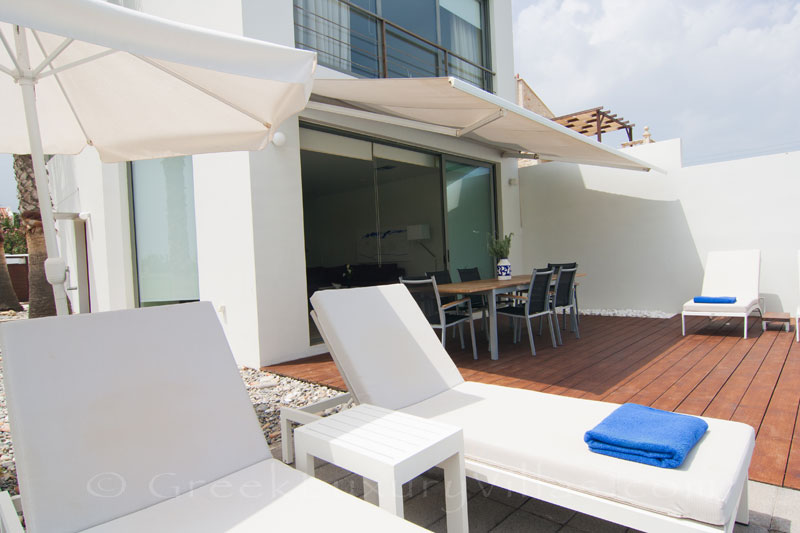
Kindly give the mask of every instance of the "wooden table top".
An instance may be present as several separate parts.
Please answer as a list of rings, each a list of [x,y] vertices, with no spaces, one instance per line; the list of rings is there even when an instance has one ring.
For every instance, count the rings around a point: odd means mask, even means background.
[[[520,275],[512,276],[510,280],[499,280],[495,278],[453,283],[438,285],[438,289],[441,294],[471,294],[490,291],[494,289],[510,287],[521,285],[526,285],[530,283],[531,275]]]
[[[531,278],[530,274],[512,276],[510,280],[500,280],[493,278],[464,282],[460,282],[438,285],[439,294],[473,294],[491,291],[491,290],[516,286],[529,285]],[[578,273],[575,277],[582,277],[586,275],[585,273]]]

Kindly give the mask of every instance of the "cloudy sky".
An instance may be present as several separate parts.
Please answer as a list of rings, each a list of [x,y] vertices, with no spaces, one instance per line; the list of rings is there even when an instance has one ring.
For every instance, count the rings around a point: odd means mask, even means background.
[[[798,119],[800,88],[800,0],[513,0],[516,69],[556,115],[602,106],[636,124],[634,136],[640,139],[645,124],[656,141],[681,137],[685,165],[689,165],[800,149]],[[614,140],[618,143],[628,139],[620,132]]]
[[[798,124],[800,85],[800,0],[512,0],[514,23],[516,69],[557,116],[601,105],[636,124],[634,135],[640,138],[643,126],[648,125],[655,141],[681,137],[685,165],[689,165],[800,149],[800,130]],[[10,156],[0,154],[0,206],[17,206]],[[606,138],[616,144],[626,139],[623,132]]]

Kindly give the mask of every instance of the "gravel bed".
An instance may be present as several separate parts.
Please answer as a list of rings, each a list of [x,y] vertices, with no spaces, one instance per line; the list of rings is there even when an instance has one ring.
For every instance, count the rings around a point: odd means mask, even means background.
[[[660,311],[639,310],[633,309],[586,309],[580,308],[580,314],[606,316],[626,317],[649,318],[656,318],[667,319],[673,317],[675,313],[668,313]]]
[[[280,408],[285,406],[300,407],[341,394],[341,391],[318,385],[272,374],[268,372],[246,368],[239,369],[265,436],[270,445],[280,441]],[[8,491],[13,495],[18,494],[19,490],[17,484],[13,450],[8,422],[1,366],[0,367],[0,491]],[[12,314],[14,312],[2,312],[0,316],[0,321],[27,318],[27,312]],[[328,410],[325,415],[341,410],[342,406]]]

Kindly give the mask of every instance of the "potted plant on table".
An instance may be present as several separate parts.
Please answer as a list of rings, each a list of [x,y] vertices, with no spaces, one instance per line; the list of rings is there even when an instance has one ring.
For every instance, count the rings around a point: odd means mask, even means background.
[[[501,280],[506,280],[511,279],[511,266],[508,258],[510,253],[511,239],[514,233],[510,233],[499,239],[495,238],[489,234],[488,247],[488,251],[497,261],[497,278]]]

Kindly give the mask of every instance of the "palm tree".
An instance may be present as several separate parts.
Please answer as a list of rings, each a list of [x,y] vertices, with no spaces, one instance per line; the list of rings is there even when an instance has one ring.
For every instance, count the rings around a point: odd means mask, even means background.
[[[3,232],[0,230],[0,311],[22,311],[23,309],[19,302],[13,287],[6,260],[4,246],[4,239]]]
[[[28,251],[29,281],[29,317],[33,318],[56,315],[55,301],[52,287],[45,277],[44,262],[47,258],[43,228],[31,156],[14,154],[14,167],[19,203],[20,214],[26,231],[26,239]]]

